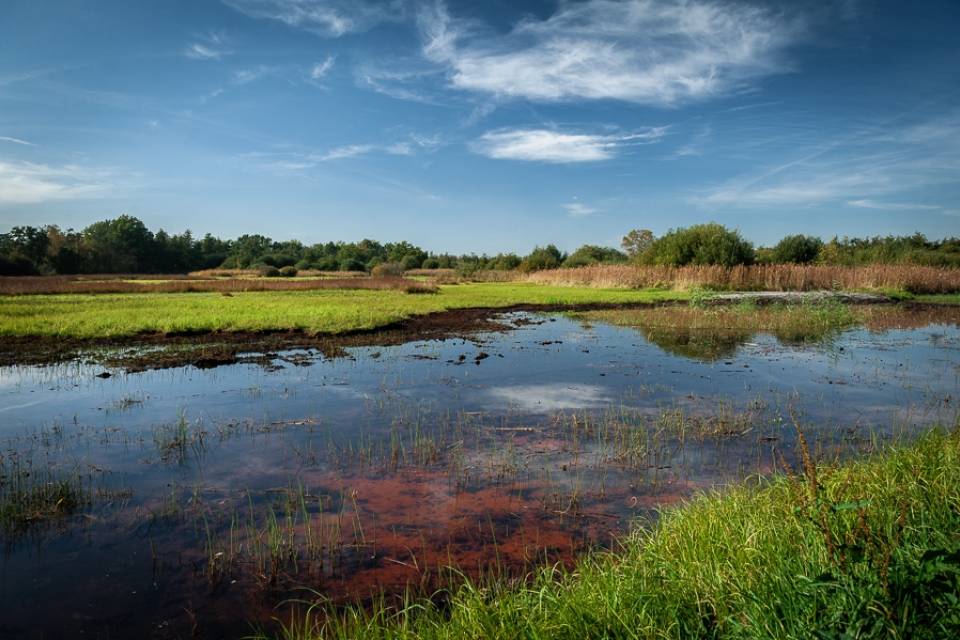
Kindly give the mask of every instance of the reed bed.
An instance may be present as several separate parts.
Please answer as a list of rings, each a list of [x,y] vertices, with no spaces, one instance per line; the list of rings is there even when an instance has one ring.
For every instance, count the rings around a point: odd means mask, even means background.
[[[239,292],[333,290],[341,289],[394,290],[410,293],[434,293],[439,289],[433,284],[397,277],[293,278],[289,279],[261,278],[202,279],[184,278],[165,280],[157,279],[146,281],[115,278],[105,279],[79,279],[73,276],[29,276],[25,277],[0,277],[0,295],[73,294],[160,293],[217,292],[226,294]]]
[[[719,266],[696,266],[674,267],[616,265],[600,265],[542,271],[526,275],[526,281],[544,284],[609,288],[642,288],[659,287],[683,290],[702,288],[721,290],[754,291],[871,290],[901,290],[918,294],[940,294],[960,291],[960,269],[940,268],[911,265],[878,265],[864,266],[764,265],[727,267]]]

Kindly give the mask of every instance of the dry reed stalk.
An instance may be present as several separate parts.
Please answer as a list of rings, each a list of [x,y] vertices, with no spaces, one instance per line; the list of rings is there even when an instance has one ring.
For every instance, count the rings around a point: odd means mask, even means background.
[[[666,287],[683,290],[697,288],[757,291],[809,291],[813,290],[900,289],[914,293],[948,293],[960,291],[960,269],[905,265],[878,265],[861,266],[783,265],[759,265],[730,267],[714,266],[690,266],[680,267],[613,265],[599,265],[576,268],[548,270],[530,274],[525,277],[527,281],[546,284],[611,288],[633,288]]]

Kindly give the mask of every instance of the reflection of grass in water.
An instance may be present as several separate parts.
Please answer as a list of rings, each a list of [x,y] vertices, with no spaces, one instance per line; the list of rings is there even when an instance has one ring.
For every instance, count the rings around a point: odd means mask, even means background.
[[[816,304],[759,306],[749,303],[726,307],[664,307],[653,309],[626,309],[593,311],[575,314],[575,318],[588,322],[600,322],[639,329],[646,339],[670,353],[686,357],[710,361],[732,356],[738,347],[758,333],[769,333],[785,344],[798,344],[820,342],[828,340],[861,321],[859,310],[842,304],[829,302]]]
[[[891,450],[864,462],[818,468],[803,449],[804,470],[798,475],[707,494],[682,507],[667,510],[653,530],[639,529],[622,540],[618,550],[585,556],[571,573],[558,565],[542,568],[522,584],[501,580],[462,581],[428,598],[412,595],[393,601],[384,596],[369,605],[337,609],[321,603],[279,633],[286,640],[326,638],[578,638],[955,637],[960,628],[960,545],[956,539],[960,518],[956,505],[960,489],[960,437],[955,433],[930,435],[912,447]]]
[[[49,523],[59,518],[70,515],[88,506],[91,502],[91,493],[80,474],[56,474],[49,469],[37,467],[15,454],[5,457],[0,455],[0,531],[9,539],[28,532],[31,528]]]

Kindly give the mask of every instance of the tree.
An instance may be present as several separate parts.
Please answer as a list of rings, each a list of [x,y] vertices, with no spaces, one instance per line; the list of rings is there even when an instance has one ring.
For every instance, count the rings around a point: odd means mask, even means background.
[[[97,222],[87,227],[82,233],[90,252],[90,260],[93,271],[107,273],[154,271],[156,266],[150,263],[155,246],[153,233],[149,231],[142,221],[135,217],[127,215],[122,215],[116,219]]]
[[[567,257],[563,263],[563,267],[576,267],[585,266],[603,263],[621,263],[627,261],[627,256],[613,248],[603,247],[592,245],[583,245]]]
[[[742,238],[738,231],[728,229],[717,223],[693,225],[688,228],[671,229],[668,233],[654,241],[640,257],[641,261],[647,264],[678,266],[693,264],[698,265],[717,265],[730,266],[753,263],[755,258],[753,245]]]
[[[635,229],[628,232],[623,238],[621,242],[621,246],[630,258],[636,258],[645,252],[654,241],[655,237],[651,230],[643,229]]]
[[[557,268],[564,259],[563,255],[555,245],[550,244],[545,247],[535,247],[533,251],[519,264],[519,269],[526,272]]]
[[[772,250],[771,258],[774,263],[788,263],[807,264],[816,260],[823,246],[823,241],[816,237],[799,234],[783,237]]]

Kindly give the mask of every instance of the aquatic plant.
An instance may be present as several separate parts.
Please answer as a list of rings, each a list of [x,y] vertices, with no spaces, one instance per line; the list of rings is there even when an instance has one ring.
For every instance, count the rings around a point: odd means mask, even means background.
[[[960,526],[960,438],[956,431],[933,433],[914,446],[891,450],[865,461],[839,466],[817,466],[806,448],[804,472],[703,495],[681,508],[667,509],[653,530],[638,529],[623,540],[617,549],[581,558],[573,572],[558,565],[543,567],[523,581],[465,579],[428,597],[411,592],[394,600],[383,594],[367,606],[334,607],[322,599],[281,625],[279,636],[285,640],[403,638],[656,638],[887,637],[940,638],[960,634],[960,548],[954,535]]]

